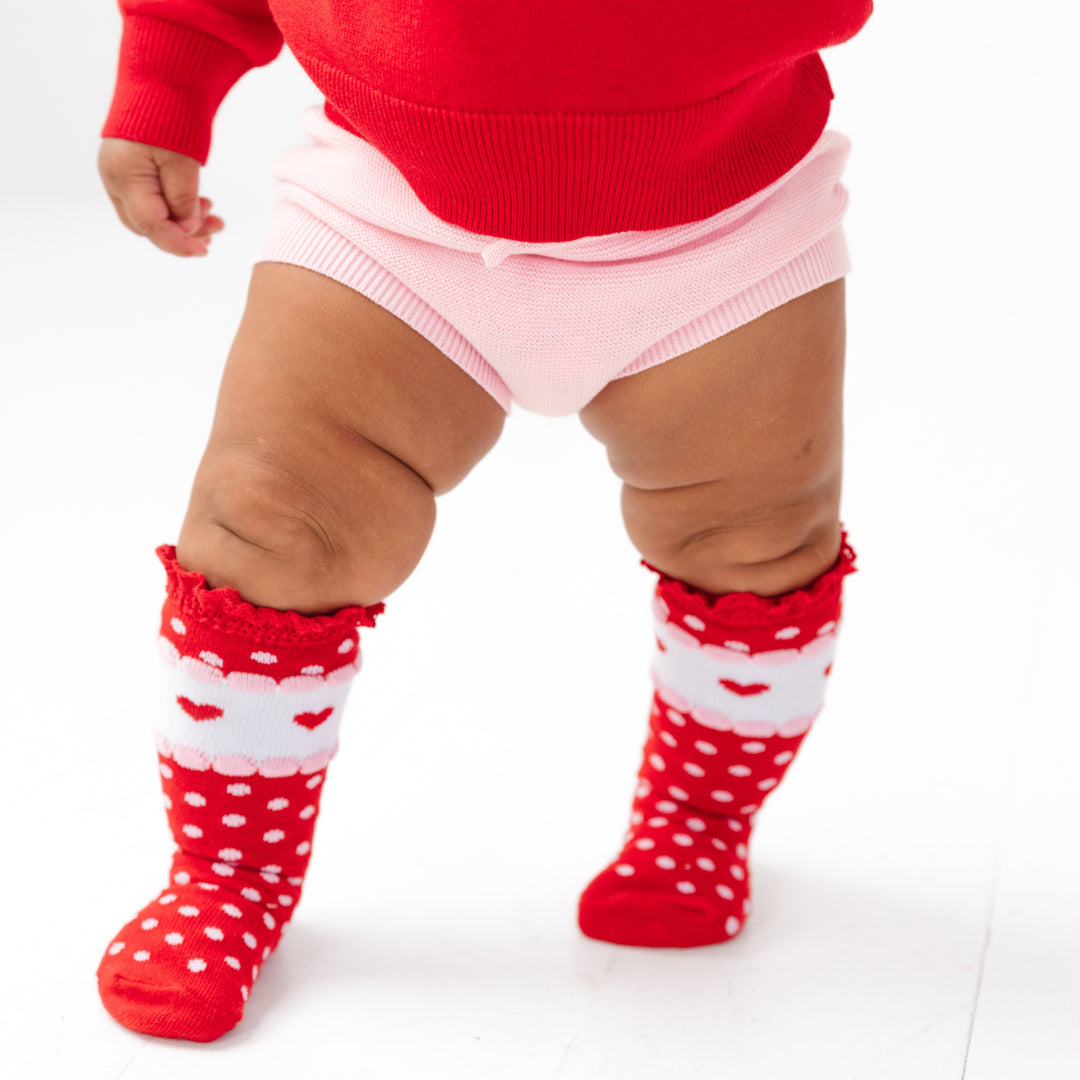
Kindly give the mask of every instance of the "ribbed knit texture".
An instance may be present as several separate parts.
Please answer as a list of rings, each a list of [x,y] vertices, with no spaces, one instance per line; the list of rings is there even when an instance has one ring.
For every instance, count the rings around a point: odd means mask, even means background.
[[[224,93],[247,68],[271,61],[283,38],[325,96],[330,119],[380,148],[434,215],[472,232],[538,243],[630,230],[658,229],[708,218],[773,182],[810,150],[827,124],[832,90],[819,50],[852,38],[870,16],[873,0],[683,0],[667,7],[650,0],[550,0],[511,5],[451,0],[331,0],[322,4],[277,0],[272,17],[266,0],[118,0],[126,19],[116,94],[103,134],[168,147],[206,161],[213,115]]]
[[[710,342],[785,302],[847,274],[850,262],[841,223],[849,200],[841,178],[851,147],[847,137],[827,130],[807,155],[775,183],[706,221],[656,230],[632,231],[551,243],[530,243],[474,234],[439,219],[424,206],[396,168],[372,145],[336,127],[314,106],[303,117],[313,144],[288,150],[274,164],[280,183],[270,232],[257,258],[302,266],[347,285],[392,312],[462,367],[507,409],[512,401],[540,415],[565,415],[578,411],[612,379],[640,371]]]
[[[168,885],[112,938],[98,969],[99,992],[107,1011],[124,1026],[148,1034],[202,1042],[214,1040],[237,1024],[262,966],[275,949],[298,904],[312,848],[313,835],[327,766],[337,747],[337,733],[349,686],[360,664],[357,626],[371,626],[382,606],[345,608],[331,615],[311,617],[250,605],[233,589],[207,589],[203,575],[180,568],[171,545],[157,550],[167,572],[168,588],[161,619],[162,693],[155,729],[164,802],[175,847]]]

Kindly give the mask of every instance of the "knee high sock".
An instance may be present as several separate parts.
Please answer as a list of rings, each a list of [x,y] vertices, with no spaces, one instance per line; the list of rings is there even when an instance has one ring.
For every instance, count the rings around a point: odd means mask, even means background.
[[[713,597],[661,573],[654,600],[658,649],[653,670],[655,692],[628,833],[621,853],[586,887],[579,902],[579,926],[586,936],[619,944],[660,947],[688,947],[722,942],[738,934],[750,909],[748,845],[754,818],[769,793],[779,784],[823,703],[826,679],[830,672],[841,609],[842,579],[854,569],[854,555],[845,538],[835,564],[808,587],[773,599],[742,593]]]
[[[168,822],[177,845],[167,887],[112,938],[98,969],[99,992],[106,1009],[122,1024],[141,1033],[200,1041],[214,1040],[238,1023],[260,967],[279,942],[300,897],[327,765],[336,750],[338,726],[350,683],[360,664],[357,626],[372,626],[383,605],[344,608],[331,615],[310,617],[247,604],[233,588],[207,589],[203,575],[181,569],[170,546],[157,550],[169,578],[159,640],[164,666],[156,738]]]

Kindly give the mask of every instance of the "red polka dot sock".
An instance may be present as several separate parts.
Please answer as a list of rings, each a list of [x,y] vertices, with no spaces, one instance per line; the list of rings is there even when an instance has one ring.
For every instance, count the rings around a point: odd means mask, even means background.
[[[579,926],[586,936],[619,944],[658,947],[690,947],[727,941],[739,932],[750,909],[748,846],[755,817],[766,797],[779,784],[822,705],[840,618],[842,581],[854,568],[854,554],[845,539],[835,565],[808,587],[774,599],[743,593],[713,597],[661,574],[654,601],[658,650],[652,674],[656,688],[630,824],[621,853],[586,887],[579,902]]]
[[[207,589],[203,575],[182,570],[170,545],[157,550],[169,578],[159,641],[164,664],[156,735],[167,817],[176,845],[168,886],[115,935],[98,968],[99,993],[108,1012],[124,1026],[146,1034],[204,1042],[216,1039],[238,1023],[260,968],[277,945],[301,896],[327,764],[337,749],[338,726],[350,683],[360,664],[357,626],[372,626],[383,605],[344,608],[332,615],[310,617],[247,604],[233,588]]]

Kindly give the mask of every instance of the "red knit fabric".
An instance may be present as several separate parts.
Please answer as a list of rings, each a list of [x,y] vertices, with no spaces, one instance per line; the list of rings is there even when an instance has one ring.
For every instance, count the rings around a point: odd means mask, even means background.
[[[585,5],[569,0],[502,4],[487,0],[231,0],[119,0],[125,24],[115,97],[102,134],[158,145],[207,160],[213,116],[226,92],[247,69],[272,61],[285,41],[327,99],[327,117],[368,140],[393,162],[425,205],[440,218],[476,233],[534,242],[558,241],[628,230],[657,229],[710,217],[773,182],[809,151],[827,123],[832,91],[819,51],[854,37],[873,11],[872,0],[594,0]]]
[[[683,687],[658,680],[628,831],[620,854],[585,889],[579,901],[579,926],[587,936],[619,944],[658,947],[690,947],[723,942],[739,933],[750,910],[749,840],[755,817],[769,793],[779,784],[802,743],[812,716],[799,716],[803,709],[816,713],[824,681],[832,670],[831,649],[841,613],[841,581],[854,570],[854,554],[845,539],[836,564],[809,587],[773,599],[746,593],[712,597],[662,574],[656,592],[658,625],[668,644],[658,637],[658,647],[666,659],[673,649],[683,651],[683,664],[660,667],[661,679],[683,678]],[[755,710],[754,719],[725,717],[714,705],[727,696],[733,710]],[[712,708],[695,707],[690,695],[714,694]]]
[[[357,626],[372,626],[382,606],[346,607],[331,615],[309,616],[251,605],[231,588],[208,589],[203,575],[181,568],[170,545],[157,549],[168,578],[160,635],[165,693],[156,723],[158,762],[169,825],[176,844],[168,886],[113,937],[98,969],[99,991],[105,1007],[122,1025],[147,1034],[198,1041],[214,1040],[238,1023],[261,966],[275,948],[298,903],[309,859],[326,767],[336,748],[336,734],[348,687],[360,664]]]

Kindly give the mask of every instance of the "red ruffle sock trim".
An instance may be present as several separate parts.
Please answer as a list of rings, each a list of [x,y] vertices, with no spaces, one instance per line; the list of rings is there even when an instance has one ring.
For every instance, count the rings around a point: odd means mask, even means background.
[[[176,844],[168,886],[119,931],[106,950],[98,970],[99,992],[107,1011],[124,1026],[146,1034],[204,1042],[218,1038],[238,1023],[261,967],[277,945],[299,901],[309,860],[326,767],[337,747],[337,730],[349,685],[360,664],[358,626],[372,626],[383,605],[344,608],[330,615],[310,616],[250,605],[234,589],[207,589],[204,577],[179,567],[172,546],[157,549],[168,578],[159,642],[166,667],[163,698],[157,720],[158,763],[169,825]]]
[[[778,787],[822,705],[840,620],[842,579],[854,570],[854,554],[845,537],[836,563],[810,586],[773,599],[746,593],[712,596],[661,573],[654,597],[658,649],[653,674],[656,687],[629,828],[619,855],[585,889],[579,901],[579,926],[586,936],[618,944],[653,947],[693,947],[726,941],[740,932],[750,911],[749,841],[756,816],[769,793]]]

